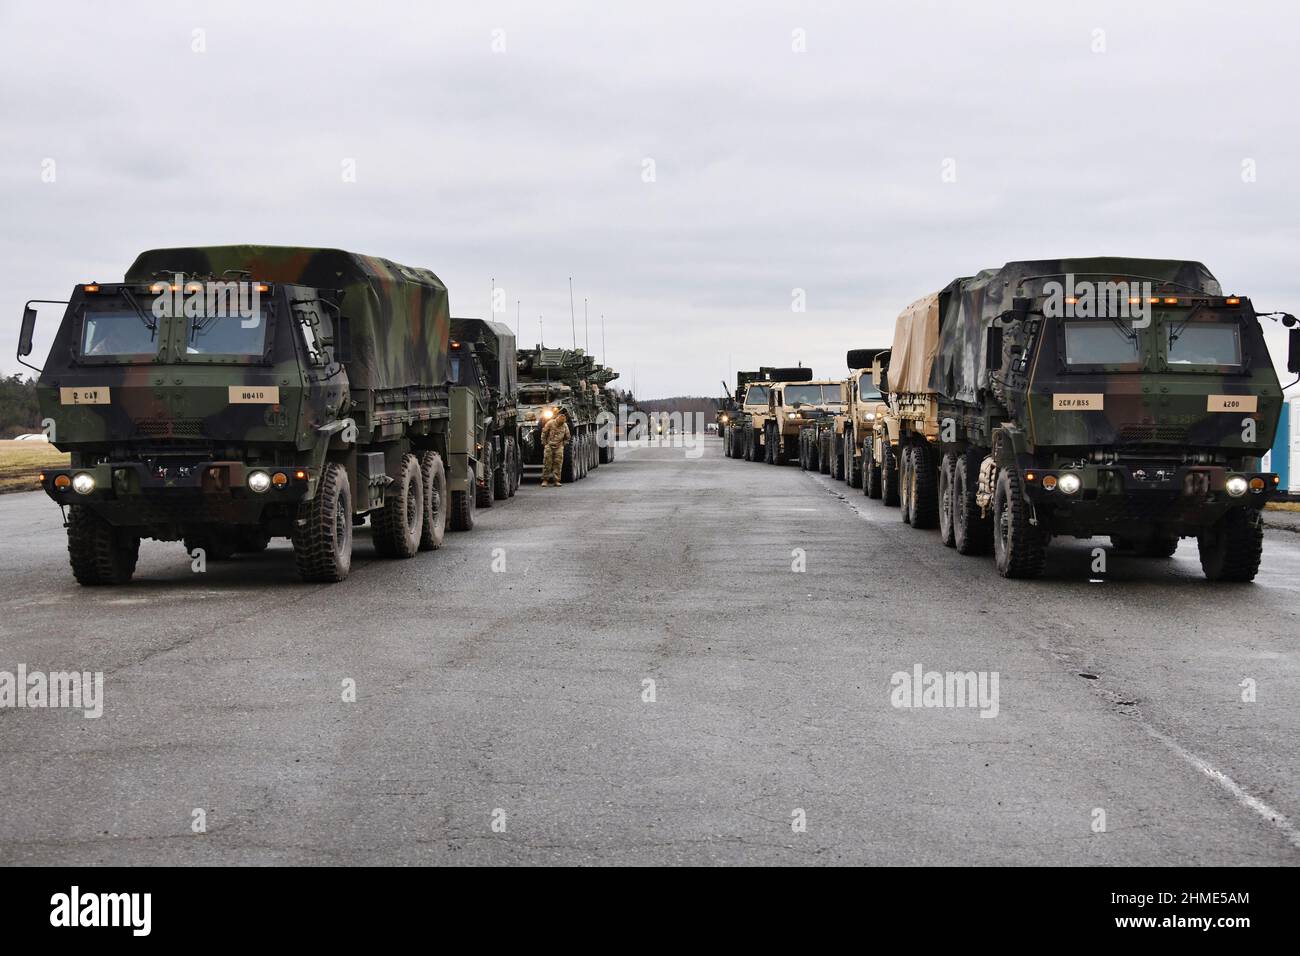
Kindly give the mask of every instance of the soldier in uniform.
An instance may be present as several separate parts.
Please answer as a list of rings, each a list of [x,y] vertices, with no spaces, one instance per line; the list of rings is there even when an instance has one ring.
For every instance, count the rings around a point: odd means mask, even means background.
[[[542,486],[560,486],[561,471],[563,463],[565,446],[571,436],[564,410],[557,409],[555,415],[542,427],[542,439],[544,447]]]

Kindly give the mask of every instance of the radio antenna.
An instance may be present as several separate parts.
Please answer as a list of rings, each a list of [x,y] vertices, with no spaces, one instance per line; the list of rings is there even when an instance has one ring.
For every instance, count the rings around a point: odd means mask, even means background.
[[[571,328],[573,349],[576,350],[576,326],[574,308],[573,281],[571,275],[569,278],[570,304],[571,308]]]

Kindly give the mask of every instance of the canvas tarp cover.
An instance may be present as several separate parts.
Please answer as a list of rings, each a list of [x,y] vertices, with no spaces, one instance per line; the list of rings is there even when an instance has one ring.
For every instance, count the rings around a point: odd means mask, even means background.
[[[301,285],[314,289],[344,289],[341,313],[350,319],[352,359],[348,366],[348,381],[352,389],[392,388],[443,385],[449,380],[448,354],[450,321],[446,286],[430,270],[404,266],[386,259],[323,248],[233,245],[149,250],[140,254],[126,273],[126,281],[148,281],[158,276],[184,273],[187,278],[241,278],[228,272],[246,272],[248,280]]]
[[[920,393],[929,389],[931,367],[937,354],[939,338],[939,294],[930,294],[912,303],[897,318],[888,371],[888,388],[893,393]]]

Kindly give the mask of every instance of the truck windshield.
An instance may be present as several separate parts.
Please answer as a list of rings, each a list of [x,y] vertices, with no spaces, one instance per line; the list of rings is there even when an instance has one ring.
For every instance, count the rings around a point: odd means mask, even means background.
[[[1067,364],[1084,366],[1101,365],[1136,365],[1139,360],[1138,341],[1135,332],[1108,320],[1098,321],[1071,320],[1064,324]]]
[[[265,310],[248,317],[234,316],[212,316],[190,317],[187,322],[186,355],[218,355],[261,356],[264,348],[267,323]]]
[[[750,385],[745,393],[744,405],[766,405],[768,402],[768,386]]]
[[[791,385],[784,388],[784,401],[787,406],[792,407],[807,404],[828,404],[837,405],[841,403],[839,386],[808,385]]]
[[[859,401],[869,401],[878,400],[882,397],[880,391],[864,377],[860,382]]]
[[[1210,322],[1190,322],[1180,326],[1174,325],[1166,326],[1167,362],[1172,365],[1241,365],[1241,349],[1238,323]]]
[[[88,357],[127,356],[155,356],[158,350],[157,321],[152,319],[146,320],[134,309],[128,306],[113,306],[108,308],[86,309],[81,349],[81,354]]]

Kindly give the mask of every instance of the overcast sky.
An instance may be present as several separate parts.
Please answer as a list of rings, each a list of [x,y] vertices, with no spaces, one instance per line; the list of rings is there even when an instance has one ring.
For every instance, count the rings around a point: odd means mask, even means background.
[[[667,3],[201,3],[4,2],[0,7],[0,367],[12,372],[19,316],[26,298],[62,298],[80,281],[117,279],[142,248],[240,242],[341,247],[433,269],[448,284],[453,315],[486,315],[493,277],[505,291],[510,325],[521,300],[522,344],[535,343],[541,313],[548,345],[571,344],[568,277],[574,276],[579,346],[584,296],[590,301],[592,351],[600,353],[599,314],[606,315],[608,359],[643,398],[720,392],[719,380],[735,369],[802,361],[820,374],[839,375],[847,348],[887,345],[900,308],[950,280],[1012,259],[1102,254],[1201,259],[1230,291],[1253,296],[1257,307],[1300,312],[1300,10],[1292,3]],[[796,289],[805,291],[806,312],[792,311]]]

